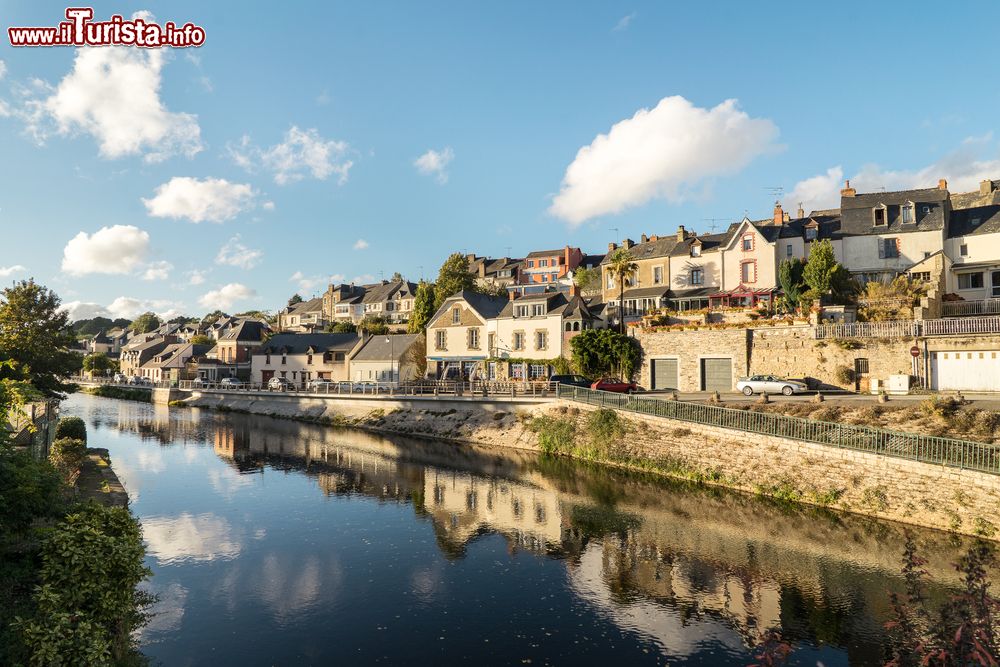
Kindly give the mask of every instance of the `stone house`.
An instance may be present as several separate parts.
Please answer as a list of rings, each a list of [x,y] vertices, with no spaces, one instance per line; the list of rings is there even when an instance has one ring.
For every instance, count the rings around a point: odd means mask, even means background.
[[[180,342],[176,335],[138,334],[131,339],[121,350],[119,362],[119,368],[121,373],[129,377],[136,376],[141,376],[140,369],[154,357],[161,352],[169,345]]]
[[[265,384],[273,377],[283,377],[297,387],[304,387],[311,379],[324,379],[336,382],[350,380],[349,359],[361,346],[365,339],[356,334],[308,333],[278,333],[251,352],[251,383]]]
[[[193,379],[194,375],[189,372],[188,364],[191,359],[205,354],[212,347],[208,345],[199,345],[186,342],[181,342],[168,345],[142,366],[139,374],[155,383]]]
[[[361,299],[362,317],[379,317],[391,324],[400,324],[408,322],[412,312],[417,285],[409,281],[402,280],[398,281],[383,281],[379,284],[364,288],[364,293]]]
[[[474,277],[477,286],[481,288],[505,288],[518,283],[519,271],[523,263],[522,259],[504,257],[497,259],[477,256],[469,253],[466,257],[470,272]]]
[[[312,332],[325,327],[329,322],[324,316],[322,296],[306,300],[288,307],[279,312],[277,325],[279,331],[304,332]]]

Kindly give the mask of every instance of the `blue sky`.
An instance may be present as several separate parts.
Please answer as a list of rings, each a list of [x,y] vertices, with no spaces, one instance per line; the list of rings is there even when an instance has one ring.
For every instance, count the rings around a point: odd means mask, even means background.
[[[674,232],[679,224],[708,233],[712,218],[769,217],[775,198],[768,188],[783,187],[785,208],[829,206],[843,177],[865,190],[930,185],[948,177],[954,191],[973,188],[982,176],[1000,177],[996,108],[1000,94],[989,65],[1000,4],[966,3],[960,12],[901,3],[688,3],[642,2],[295,3],[296,12],[275,13],[272,3],[95,3],[96,19],[147,10],[159,21],[196,22],[208,32],[203,48],[182,50],[15,48],[0,39],[0,231],[0,280],[32,276],[57,291],[79,316],[100,312],[129,316],[146,309],[199,315],[215,307],[277,309],[294,292],[319,293],[330,277],[366,280],[399,271],[411,279],[432,276],[449,251],[501,256],[568,244],[596,253],[616,238]],[[64,4],[2,0],[0,26],[55,25],[63,16]]]

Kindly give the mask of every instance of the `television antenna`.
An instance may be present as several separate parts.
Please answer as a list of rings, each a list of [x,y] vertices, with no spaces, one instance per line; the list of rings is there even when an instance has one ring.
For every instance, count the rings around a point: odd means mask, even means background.
[[[775,186],[769,187],[762,188],[769,193],[772,198],[779,199],[783,196],[784,192],[783,186]]]
[[[729,218],[702,218],[701,220],[704,222],[710,222],[711,224],[709,225],[710,233],[714,233],[718,225],[716,224],[719,222],[726,222]]]

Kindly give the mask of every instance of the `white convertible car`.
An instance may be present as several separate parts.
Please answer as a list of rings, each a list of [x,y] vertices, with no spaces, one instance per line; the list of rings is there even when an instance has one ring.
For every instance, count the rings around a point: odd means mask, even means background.
[[[755,393],[766,392],[770,394],[780,393],[787,396],[808,391],[808,387],[805,383],[795,380],[790,380],[771,375],[757,375],[749,377],[741,378],[737,383],[736,388],[749,397]]]

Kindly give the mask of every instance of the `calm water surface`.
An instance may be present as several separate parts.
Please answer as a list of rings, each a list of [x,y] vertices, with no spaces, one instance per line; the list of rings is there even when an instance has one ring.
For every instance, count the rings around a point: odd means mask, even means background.
[[[62,409],[87,420],[91,445],[107,447],[145,532],[152,590],[160,596],[153,622],[142,632],[143,651],[163,665],[440,664],[663,664],[746,665],[761,633],[775,628],[794,644],[793,665],[880,664],[889,590],[898,589],[903,533],[898,526],[787,508],[747,497],[526,454],[398,439],[264,418],[167,407],[73,395]],[[964,546],[958,539],[929,531],[916,533],[939,596],[956,582],[951,567]]]

